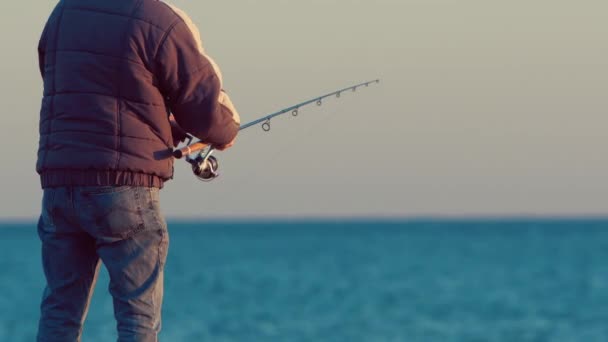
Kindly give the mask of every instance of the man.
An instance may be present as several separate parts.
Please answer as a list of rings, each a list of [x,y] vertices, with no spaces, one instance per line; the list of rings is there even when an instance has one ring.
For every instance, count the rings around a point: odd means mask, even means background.
[[[156,0],[63,0],[58,3],[45,26],[38,48],[40,70],[45,84],[40,116],[40,136],[37,167],[44,193],[38,230],[42,244],[43,266],[47,282],[42,301],[38,341],[79,341],[101,261],[108,268],[119,341],[156,341],[161,325],[161,306],[163,295],[163,272],[168,246],[168,235],[165,221],[159,210],[159,190],[173,175],[172,151],[174,144],[169,112],[183,129],[219,149],[225,149],[233,145],[240,123],[237,112],[222,87],[222,77],[217,65],[204,53],[198,31],[182,11]]]

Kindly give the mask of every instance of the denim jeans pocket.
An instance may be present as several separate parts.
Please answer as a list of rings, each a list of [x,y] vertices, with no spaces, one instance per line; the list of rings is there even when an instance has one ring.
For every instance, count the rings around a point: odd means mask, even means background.
[[[39,221],[38,226],[39,231],[54,232],[56,231],[53,215],[56,210],[55,203],[55,199],[58,189],[44,189],[43,192],[43,196],[41,206],[41,213]]]
[[[121,187],[88,187],[82,188],[80,193],[82,197],[83,208],[81,213],[83,221],[88,222],[86,225],[91,234],[100,238],[115,238],[122,239],[130,237],[140,231],[145,229],[144,221],[142,215],[142,189],[137,187],[123,186]]]
[[[146,201],[147,203],[147,208],[145,212],[145,215],[153,219],[156,226],[160,229],[165,230],[167,229],[165,220],[161,212],[159,194],[159,188],[148,188],[148,197]]]

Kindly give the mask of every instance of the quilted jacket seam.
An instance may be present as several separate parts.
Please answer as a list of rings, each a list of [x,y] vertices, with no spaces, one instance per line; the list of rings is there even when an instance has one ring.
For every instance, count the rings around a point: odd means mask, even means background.
[[[87,8],[83,7],[69,6],[71,7],[66,7],[64,8],[68,10],[79,11],[90,12],[116,16],[128,18],[143,22],[153,27],[162,31],[165,31],[166,29],[156,24],[145,19],[136,17],[131,15],[127,15],[122,13],[118,13],[109,11],[105,11],[97,9]]]
[[[84,130],[56,130],[51,132],[41,133],[41,135],[51,135],[59,133],[83,133],[96,135],[103,136],[109,136],[108,134],[104,133],[97,132]],[[142,137],[133,136],[131,135],[121,134],[120,137],[137,139],[151,141],[158,142],[161,140]]]
[[[53,50],[49,52],[60,53],[80,53],[89,54],[97,56],[101,56],[115,59],[119,59],[139,65],[143,66],[147,68],[147,67],[143,62],[121,56],[114,56],[107,54],[88,50],[82,49],[56,49],[58,50]]]
[[[63,91],[59,92],[56,92],[52,94],[47,94],[46,96],[68,95],[95,95],[108,97],[123,101],[135,103],[154,107],[158,107],[165,108],[164,103],[159,103],[147,102],[140,100],[133,99],[123,96],[118,96],[114,94],[106,94],[98,92],[74,91]]]

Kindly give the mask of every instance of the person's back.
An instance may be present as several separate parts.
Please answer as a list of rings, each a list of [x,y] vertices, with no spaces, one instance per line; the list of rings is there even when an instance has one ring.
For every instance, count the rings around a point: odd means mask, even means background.
[[[198,31],[183,12],[157,0],[65,0],[59,2],[47,22],[39,44],[40,70],[44,80],[44,93],[40,115],[40,137],[37,166],[44,191],[42,213],[38,227],[43,246],[43,262],[47,284],[41,307],[42,312],[38,337],[40,341],[74,341],[79,339],[101,257],[111,276],[110,291],[113,295],[120,341],[155,341],[160,327],[160,307],[162,299],[162,273],[168,245],[166,226],[158,205],[158,190],[174,175],[171,153],[175,143],[168,117],[171,112],[182,128],[204,141],[221,149],[232,145],[239,128],[238,114],[222,89],[221,75],[215,63],[203,52]]]

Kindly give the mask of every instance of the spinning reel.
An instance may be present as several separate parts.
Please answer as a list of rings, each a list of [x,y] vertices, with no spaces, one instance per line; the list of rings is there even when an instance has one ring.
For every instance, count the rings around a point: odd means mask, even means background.
[[[219,163],[216,157],[212,156],[211,153],[215,150],[210,147],[205,154],[199,153],[197,157],[193,159],[189,157],[186,160],[191,164],[193,173],[198,179],[202,181],[209,182],[220,176],[217,171],[219,167]]]
[[[187,157],[184,159],[191,164],[191,167],[194,174],[200,181],[209,182],[220,176],[217,171],[219,168],[219,162],[217,158],[211,154],[216,150],[211,146],[205,145],[200,143],[192,145],[191,144],[194,139],[194,137],[188,134],[188,139],[187,146],[183,149],[174,151],[174,156],[177,158]],[[197,145],[197,148],[191,148]]]

